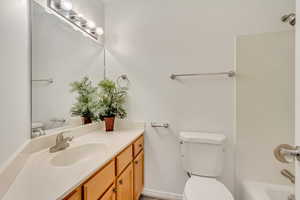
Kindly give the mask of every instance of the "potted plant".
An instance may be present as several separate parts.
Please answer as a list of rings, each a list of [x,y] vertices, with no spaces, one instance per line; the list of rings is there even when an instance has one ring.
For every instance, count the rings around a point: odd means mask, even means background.
[[[127,96],[127,90],[124,88],[117,87],[116,83],[114,81],[108,80],[102,80],[98,85],[100,89],[100,91],[98,99],[98,114],[99,118],[103,121],[104,119],[105,123],[106,131],[113,131],[114,127],[115,117],[122,119],[126,117],[127,113],[123,106],[124,106],[125,101]]]
[[[95,100],[96,88],[92,86],[92,82],[90,81],[88,77],[84,77],[81,81],[76,81],[70,84],[71,88],[71,92],[77,92],[78,96],[76,97],[76,101],[77,102],[72,105],[71,112],[72,116],[80,116],[83,124],[88,124],[92,122],[92,120],[96,119],[92,111],[96,105]]]

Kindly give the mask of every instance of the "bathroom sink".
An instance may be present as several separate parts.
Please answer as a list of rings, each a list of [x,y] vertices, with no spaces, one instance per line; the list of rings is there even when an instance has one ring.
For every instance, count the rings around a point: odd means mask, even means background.
[[[96,143],[89,143],[91,144],[86,144],[79,146],[67,149],[58,153],[57,155],[50,160],[51,165],[59,167],[65,167],[70,166],[83,161],[92,159],[96,157],[98,157],[106,153],[108,147],[104,144]]]

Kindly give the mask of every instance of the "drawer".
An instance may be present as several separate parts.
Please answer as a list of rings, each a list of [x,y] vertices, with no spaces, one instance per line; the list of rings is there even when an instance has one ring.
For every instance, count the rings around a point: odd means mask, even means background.
[[[116,162],[112,161],[107,165],[88,181],[84,185],[84,200],[98,200],[110,186],[114,183],[115,175],[115,163]]]
[[[139,137],[136,141],[135,141],[133,145],[134,153],[134,157],[136,157],[139,153],[142,149],[143,151],[144,145],[144,136]]]
[[[79,188],[77,189],[64,199],[65,200],[81,200],[82,193],[81,188]]]
[[[131,145],[128,147],[116,157],[117,171],[117,175],[120,175],[121,173],[128,165],[133,159],[132,154],[133,156],[132,149],[132,145]]]

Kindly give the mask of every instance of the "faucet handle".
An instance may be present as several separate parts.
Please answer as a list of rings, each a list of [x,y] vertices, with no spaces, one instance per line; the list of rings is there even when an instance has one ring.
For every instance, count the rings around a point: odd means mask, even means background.
[[[70,132],[68,131],[63,131],[59,133],[56,138],[56,143],[62,142],[65,138],[64,137],[64,133]],[[70,137],[66,138],[67,140],[71,141],[73,138],[74,137]]]
[[[74,136],[69,136],[71,137],[67,137],[66,140],[70,142],[74,139]]]
[[[61,142],[64,138],[63,133],[65,132],[62,132],[58,134],[56,138],[56,143],[57,143]]]
[[[289,179],[294,185],[295,183],[295,177],[289,170],[285,169],[283,169],[282,171],[281,169],[281,174],[285,177]]]

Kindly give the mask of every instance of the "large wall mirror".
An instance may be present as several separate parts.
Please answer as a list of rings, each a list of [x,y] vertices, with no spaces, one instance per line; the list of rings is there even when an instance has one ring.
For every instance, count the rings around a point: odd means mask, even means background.
[[[104,11],[102,2],[97,0],[32,0],[31,4],[32,26],[32,137],[38,136],[54,129],[61,129],[72,126],[78,126],[82,124],[80,117],[73,116],[70,109],[76,100],[76,93],[72,93],[70,84],[75,81],[79,81],[86,77],[95,82],[102,80],[104,76],[104,54],[103,41]]]

